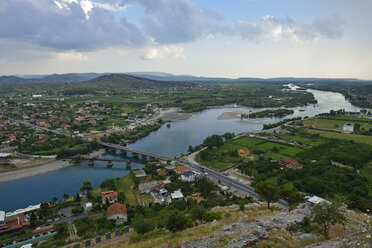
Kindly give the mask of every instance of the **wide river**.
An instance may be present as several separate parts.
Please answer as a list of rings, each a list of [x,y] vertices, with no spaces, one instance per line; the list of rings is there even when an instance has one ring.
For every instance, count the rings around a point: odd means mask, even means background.
[[[71,196],[79,192],[79,188],[84,180],[91,180],[93,186],[99,185],[105,178],[122,177],[130,172],[124,168],[123,163],[114,165],[112,169],[107,169],[103,162],[95,162],[94,166],[88,166],[85,162],[77,166],[72,166],[38,175],[6,182],[0,183],[0,209],[7,212],[22,208],[45,201],[49,201],[54,197],[61,199],[63,194],[68,194]],[[129,146],[137,149],[172,157],[187,151],[189,145],[198,145],[208,136],[214,134],[222,134],[226,132],[233,132],[237,134],[243,132],[261,130],[264,124],[279,122],[282,118],[240,119],[219,120],[216,118],[225,112],[241,110],[249,110],[254,108],[219,108],[215,109],[209,109],[194,115],[186,120],[171,123],[170,129],[164,125],[159,129]],[[313,93],[318,102],[316,106],[312,105],[304,107],[299,107],[293,108],[294,114],[284,117],[287,118],[310,116],[309,117],[332,110],[344,109],[347,111],[355,111],[360,109],[352,105],[342,95],[338,93],[313,90],[307,90]],[[139,162],[132,162],[132,168],[141,168],[145,165]],[[120,155],[112,154],[106,154],[101,157],[106,157],[127,158]]]

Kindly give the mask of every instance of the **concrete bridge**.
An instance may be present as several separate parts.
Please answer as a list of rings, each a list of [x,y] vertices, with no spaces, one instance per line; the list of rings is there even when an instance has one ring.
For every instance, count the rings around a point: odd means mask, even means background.
[[[105,158],[101,158],[93,157],[95,158],[81,157],[67,157],[63,159],[68,159],[75,162],[88,161],[88,165],[94,165],[94,161],[100,161],[107,162],[107,167],[111,168],[113,166],[113,162],[122,163],[126,165],[124,166],[128,169],[131,169],[131,162],[130,160],[116,159]]]
[[[142,158],[155,159],[157,159],[167,161],[172,160],[175,158],[171,158],[161,155],[135,149],[126,147],[120,145],[103,142],[99,142],[100,145],[109,149],[115,150],[119,150],[121,153],[127,155],[129,152],[132,156],[133,157],[137,157],[142,156]]]

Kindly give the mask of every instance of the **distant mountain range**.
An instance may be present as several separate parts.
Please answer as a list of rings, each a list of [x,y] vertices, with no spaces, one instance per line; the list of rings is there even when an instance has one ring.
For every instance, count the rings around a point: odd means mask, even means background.
[[[62,74],[40,75],[22,75],[0,76],[0,84],[19,84],[42,83],[74,83],[87,81],[107,75],[129,75],[153,80],[164,81],[175,81],[212,83],[213,82],[238,83],[260,82],[297,83],[368,83],[366,84],[372,83],[372,80],[362,80],[350,78],[301,78],[285,77],[262,79],[264,78],[247,78],[243,77],[234,79],[230,78],[214,77],[200,77],[189,75],[175,75],[167,73],[157,72],[132,72],[128,73],[122,73],[118,74],[112,73],[72,73]]]

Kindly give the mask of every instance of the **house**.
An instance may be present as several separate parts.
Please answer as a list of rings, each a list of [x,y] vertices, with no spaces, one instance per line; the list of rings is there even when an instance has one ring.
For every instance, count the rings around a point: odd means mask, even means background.
[[[94,119],[90,119],[89,122],[91,125],[96,126],[97,125],[97,121]]]
[[[43,119],[40,119],[36,120],[36,125],[42,126],[46,126],[47,122],[47,121]]]
[[[167,171],[173,171],[177,168],[176,167],[172,165],[167,165],[169,166],[166,166],[163,168]]]
[[[5,212],[4,211],[0,211],[0,226],[4,226],[5,224]]]
[[[85,203],[83,207],[84,207],[84,212],[86,212],[86,213],[91,211],[92,209],[92,203],[90,202],[86,202],[88,203]]]
[[[239,149],[238,152],[239,156],[245,158],[249,156],[249,150],[246,148],[241,148],[243,149]]]
[[[120,203],[114,203],[107,208],[107,219],[110,220],[115,220],[116,225],[122,224],[123,223],[127,221],[127,210],[125,205]]]
[[[343,126],[343,132],[347,133],[351,133],[354,132],[354,124],[350,123],[345,123]]]
[[[284,158],[279,161],[279,165],[284,168],[287,169],[298,169],[302,168],[302,165],[299,163],[288,157],[287,157],[285,158]]]
[[[137,170],[133,171],[133,172],[136,178],[140,179],[138,180],[142,180],[146,179],[147,176],[144,170]]]
[[[7,160],[11,158],[12,156],[12,154],[10,153],[0,153],[0,161],[3,160]]]
[[[179,179],[183,181],[189,182],[193,182],[195,179],[195,173],[191,171],[186,171],[182,173]]]
[[[181,191],[179,190],[177,191],[173,191],[175,192],[171,193],[171,199],[174,200],[184,200],[184,197]]]
[[[118,196],[117,192],[113,191],[106,191],[101,193],[102,198],[102,202],[103,204],[106,203],[106,199],[110,204],[116,203],[114,202],[118,202]]]
[[[180,166],[176,168],[176,173],[181,174],[187,171],[189,171],[189,167],[187,166]]]

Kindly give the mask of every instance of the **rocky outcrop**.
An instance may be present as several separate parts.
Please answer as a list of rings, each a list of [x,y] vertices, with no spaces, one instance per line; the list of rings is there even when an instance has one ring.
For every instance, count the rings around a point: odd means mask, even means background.
[[[254,222],[244,223],[239,222],[231,225],[222,227],[222,231],[226,233],[236,233],[239,231],[244,229],[243,233],[239,236],[231,240],[224,248],[234,248],[249,247],[257,244],[259,240],[268,238],[268,231],[276,229],[289,230],[296,228],[300,226],[304,217],[306,216],[307,212],[306,210],[296,210],[291,212],[282,212],[274,216],[270,217],[263,217],[258,219]]]
[[[227,248],[238,248],[249,247],[257,244],[259,240],[257,236],[252,233],[246,231],[238,237],[234,239],[233,239],[224,247]]]
[[[201,248],[199,247],[211,248],[215,246],[218,242],[216,238],[209,238],[205,239],[197,241],[193,241],[186,244],[182,244],[181,247],[182,248]]]

